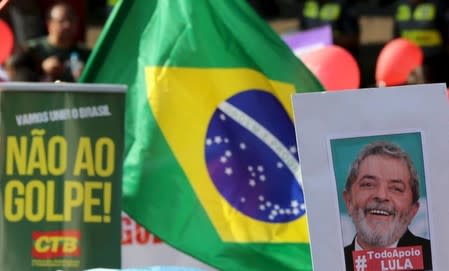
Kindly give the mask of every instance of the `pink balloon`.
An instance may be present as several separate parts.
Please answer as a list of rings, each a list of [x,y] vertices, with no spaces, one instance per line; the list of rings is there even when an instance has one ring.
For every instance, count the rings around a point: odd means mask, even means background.
[[[411,41],[401,38],[397,38],[387,43],[381,50],[377,60],[375,76],[377,84],[388,86],[405,84],[406,83],[411,72],[418,67],[422,65],[423,61],[423,54],[422,49]]]
[[[14,44],[14,38],[13,33],[11,29],[7,23],[0,19],[0,35],[1,39],[0,44],[0,64],[3,64],[5,60],[9,57],[12,52],[12,51]]]
[[[329,45],[331,46],[324,47],[314,50],[304,52],[299,55],[299,57],[302,61],[312,72],[319,80],[327,91],[334,91],[348,89],[357,89],[360,85],[360,72],[356,59],[345,49],[336,45]]]

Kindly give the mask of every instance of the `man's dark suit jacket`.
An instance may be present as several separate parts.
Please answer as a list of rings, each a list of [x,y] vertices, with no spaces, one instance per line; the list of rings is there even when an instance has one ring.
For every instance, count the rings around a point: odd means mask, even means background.
[[[418,245],[422,246],[423,260],[424,266],[424,270],[432,270],[431,249],[430,240],[413,235],[408,229],[404,234],[399,240],[398,247],[410,246],[414,246]],[[347,271],[353,271],[353,261],[352,252],[355,247],[355,237],[353,242],[349,245],[344,248],[346,268]]]

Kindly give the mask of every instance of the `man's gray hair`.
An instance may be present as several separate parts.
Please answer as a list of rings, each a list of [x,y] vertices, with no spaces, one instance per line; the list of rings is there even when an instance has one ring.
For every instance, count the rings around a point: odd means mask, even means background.
[[[378,141],[369,144],[361,151],[355,161],[352,163],[350,171],[346,181],[345,190],[350,192],[352,184],[356,181],[358,176],[359,172],[360,165],[365,158],[372,155],[376,155],[385,156],[393,158],[402,160],[406,162],[410,175],[410,183],[412,191],[413,203],[416,203],[419,199],[419,180],[417,172],[409,155],[397,145],[390,142],[382,141]]]

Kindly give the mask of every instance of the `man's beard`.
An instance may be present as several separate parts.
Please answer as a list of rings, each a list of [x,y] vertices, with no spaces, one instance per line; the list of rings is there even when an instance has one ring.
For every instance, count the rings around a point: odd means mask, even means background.
[[[403,213],[399,213],[394,207],[389,206],[389,204],[374,202],[369,204],[364,208],[356,207],[351,214],[353,222],[356,228],[358,237],[371,247],[386,247],[391,245],[395,242],[399,240],[406,231],[408,226],[413,218],[411,214],[412,210],[411,207]],[[372,209],[383,210],[395,215],[391,222],[378,221],[375,225],[373,222],[370,226],[367,221],[366,214]]]

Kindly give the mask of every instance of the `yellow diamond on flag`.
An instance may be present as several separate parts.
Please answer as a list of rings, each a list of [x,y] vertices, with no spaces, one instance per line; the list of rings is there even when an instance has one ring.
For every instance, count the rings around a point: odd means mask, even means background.
[[[293,128],[290,97],[295,91],[292,85],[267,79],[262,73],[249,69],[219,69],[147,67],[145,71],[150,107],[158,124],[172,151],[222,240],[230,242],[308,242],[307,223],[295,143],[287,139],[286,133],[276,131],[278,123],[288,122],[289,128]],[[267,104],[279,104],[279,111],[271,112],[273,107],[263,108]],[[253,155],[256,149],[264,155]],[[270,121],[271,115],[281,117]],[[226,128],[232,128],[230,133]],[[288,129],[292,134],[294,129]]]

